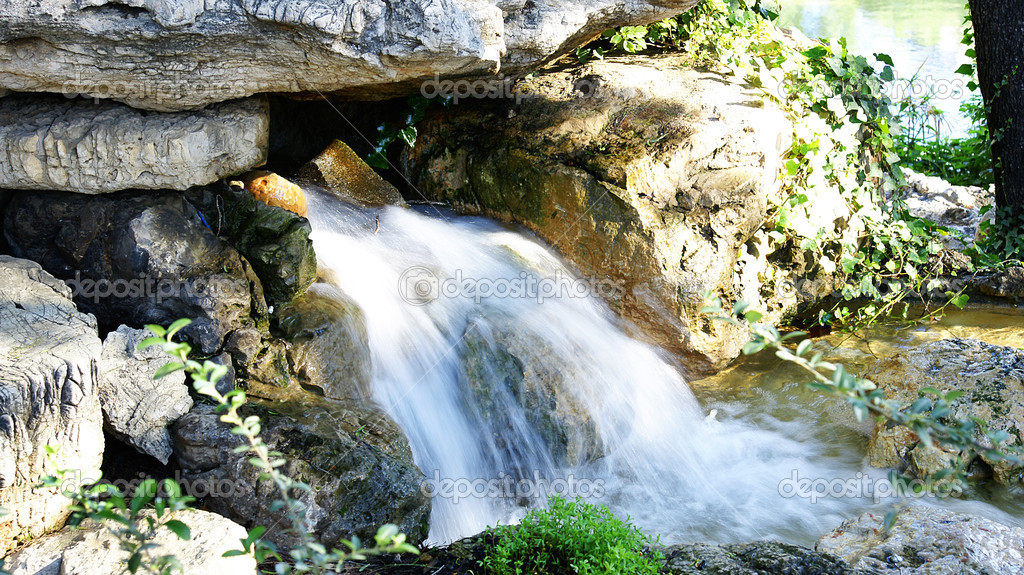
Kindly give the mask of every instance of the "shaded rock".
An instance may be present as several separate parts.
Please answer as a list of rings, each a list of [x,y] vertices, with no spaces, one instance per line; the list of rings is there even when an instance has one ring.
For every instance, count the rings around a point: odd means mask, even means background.
[[[776,252],[761,225],[767,214],[769,197],[779,191],[780,154],[788,149],[792,126],[783,114],[754,92],[715,74],[691,70],[684,55],[608,59],[541,73],[517,85],[518,100],[463,102],[418,124],[419,137],[403,161],[408,179],[430,199],[450,202],[461,211],[488,215],[525,224],[567,257],[582,273],[622,286],[606,296],[613,309],[642,328],[650,339],[680,356],[692,375],[713,373],[739,354],[749,335],[742,328],[712,321],[701,312],[704,291],[718,292],[728,300],[745,300],[773,321],[833,291],[829,278],[815,262],[796,262],[789,251]],[[834,190],[818,190],[807,225],[834,224],[845,217],[845,203]]]
[[[399,3],[320,0],[216,0],[204,1],[152,0],[125,3],[102,0],[53,0],[43,3],[21,0],[0,4],[0,89],[84,95],[118,100],[137,108],[165,111],[200,108],[208,104],[265,92],[344,93],[364,100],[416,93],[424,81],[439,77],[493,79],[499,69],[505,74],[520,73],[573,50],[611,26],[657,21],[692,7],[696,0],[621,3],[610,0],[535,1],[453,0]]]
[[[99,102],[46,95],[16,95],[0,99],[0,187],[13,189],[54,190],[93,194],[130,189],[165,189],[184,190],[192,186],[206,184],[265,163],[269,134],[269,115],[266,100],[250,99],[221,104],[189,113],[151,114],[109,101]]]
[[[1024,268],[1020,267],[1008,267],[1000,272],[986,277],[981,280],[979,289],[982,293],[992,296],[1017,299],[1024,298]]]
[[[371,356],[363,311],[339,289],[328,284],[317,283],[293,301],[277,311],[279,328],[290,345],[287,353],[291,369],[304,387],[312,386],[329,399],[361,401],[371,396],[370,384],[372,373]]]
[[[344,199],[353,199],[370,206],[389,205],[405,205],[405,201],[395,187],[385,181],[346,144],[339,140],[335,140],[316,157],[299,170],[298,176],[320,186]]]
[[[264,171],[254,171],[243,175],[240,179],[247,191],[260,201],[270,206],[279,207],[303,217],[307,216],[307,205],[304,192],[299,186],[272,172]]]
[[[41,477],[54,471],[46,462],[46,445],[62,446],[55,464],[85,474],[99,469],[104,447],[97,375],[101,346],[94,317],[77,310],[72,302],[70,289],[33,262],[0,254],[0,505],[12,514],[0,520],[0,555],[6,553],[18,538],[36,536],[61,524],[69,513],[67,499],[54,489],[34,489]]]
[[[108,575],[123,572],[128,554],[120,548],[116,539],[103,526],[88,520],[81,529],[66,527],[60,531],[36,540],[5,559],[4,568],[14,575]],[[241,548],[239,541],[247,536],[246,530],[238,524],[216,514],[198,510],[176,512],[174,517],[190,527],[191,539],[185,542],[168,530],[161,530],[154,540],[158,547],[151,552],[156,556],[173,555],[180,561],[184,573],[191,575],[256,574],[256,560],[248,554],[224,559],[223,552]],[[144,514],[155,515],[151,510]]]
[[[246,409],[260,416],[263,423],[262,437],[273,450],[281,451],[288,462],[282,469],[286,474],[313,487],[313,492],[300,495],[308,507],[305,516],[308,529],[327,545],[336,545],[339,539],[355,535],[370,541],[381,523],[394,523],[416,543],[427,537],[431,500],[420,490],[424,475],[414,466],[407,441],[396,424],[379,412],[319,398],[292,387],[288,390],[265,389],[253,392],[277,396],[275,401]],[[249,456],[232,452],[241,441],[209,406],[199,405],[174,425],[175,456],[188,481],[233,487],[226,493],[217,492],[206,499],[205,506],[249,526],[264,525],[270,529],[268,537],[280,545],[295,543],[282,529],[289,523],[269,508],[280,496],[269,482],[257,480],[260,472],[248,462]]]
[[[151,347],[143,351],[138,350],[138,345],[144,338],[154,335],[147,330],[135,330],[123,325],[109,333],[103,343],[99,374],[99,391],[105,426],[115,437],[166,464],[172,452],[172,446],[168,426],[191,409],[193,404],[186,385],[184,371],[178,371],[156,380],[152,376],[171,359],[159,347]]]
[[[84,311],[95,314],[101,325],[111,330],[120,325],[168,324],[180,318],[191,318],[193,323],[180,332],[206,354],[219,353],[231,333],[242,328],[267,328],[267,312],[260,283],[247,261],[233,248],[221,241],[205,224],[193,206],[178,193],[162,192],[123,193],[95,196],[57,192],[19,192],[6,210],[4,232],[15,255],[37,261],[50,273],[69,282],[77,305]]]
[[[259,278],[268,303],[275,306],[287,303],[309,286],[316,278],[316,257],[310,237],[311,227],[305,218],[283,208],[269,205],[254,198],[252,194],[232,186],[220,184],[190,191],[186,196],[199,210],[205,223],[246,258]]]
[[[954,513],[947,510],[925,507],[910,507],[899,512],[891,529],[887,534],[883,524],[885,516],[867,513],[845,522],[832,532],[822,537],[816,544],[817,551],[840,557],[855,567],[874,573],[906,575],[924,574],[933,575],[1018,575],[1024,573],[1024,530],[974,516]]]
[[[978,229],[983,217],[979,214],[982,207],[992,205],[995,193],[991,190],[973,186],[955,186],[937,177],[929,177],[905,168],[903,170],[907,185],[903,191],[908,211],[912,216],[926,219],[948,228],[959,234],[961,239],[953,235],[940,237],[947,247],[954,249],[963,249],[966,243],[973,244],[978,234]]]
[[[467,393],[465,401],[469,409],[477,411],[485,426],[489,428],[496,449],[504,455],[506,469],[531,461],[543,461],[550,457],[557,466],[578,466],[595,460],[604,453],[597,430],[586,407],[575,394],[576,374],[552,351],[550,342],[538,336],[500,320],[496,322],[474,321],[463,336],[462,370],[459,375],[465,382],[459,387]],[[525,437],[536,437],[547,449],[543,454],[523,453],[533,442],[508,443],[507,438]]]
[[[952,338],[923,344],[899,356],[880,360],[864,374],[891,398],[908,405],[919,397],[919,390],[925,387],[934,387],[944,394],[956,390],[964,392],[962,397],[952,402],[949,418],[961,420],[976,417],[989,422],[991,430],[1004,430],[1010,434],[1008,445],[1019,445],[1024,427],[1024,352],[1011,347],[997,346],[966,338]],[[917,435],[903,427],[890,427],[884,422],[875,424],[868,450],[872,466],[908,469],[919,475],[944,467],[957,454],[942,454],[920,443]],[[996,481],[1000,483],[1021,482],[1024,469],[1004,461],[993,461],[982,454],[981,459],[991,466]],[[979,432],[976,438],[983,443],[989,441]]]
[[[665,558],[665,566],[662,572],[677,575],[703,574],[716,575],[763,575],[774,574],[811,575],[868,575],[865,571],[853,570],[847,563],[835,556],[793,545],[771,541],[727,545],[693,544],[676,545],[660,549]]]

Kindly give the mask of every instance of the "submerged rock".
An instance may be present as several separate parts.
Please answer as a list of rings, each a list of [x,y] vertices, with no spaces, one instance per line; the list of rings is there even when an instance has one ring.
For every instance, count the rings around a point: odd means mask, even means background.
[[[891,398],[908,405],[919,397],[919,389],[933,387],[944,393],[961,390],[965,395],[951,403],[952,412],[948,417],[960,420],[976,417],[988,422],[992,431],[1003,430],[1010,434],[1008,445],[1020,445],[1024,428],[1024,352],[1011,347],[997,346],[966,338],[952,338],[922,345],[895,357],[881,360],[864,374]],[[905,468],[921,476],[949,467],[956,455],[925,446],[914,433],[904,427],[890,427],[884,422],[875,424],[868,450],[872,466]],[[1000,483],[1015,483],[1024,480],[1024,469],[1004,461],[994,461],[983,454],[979,458],[991,467],[995,480]],[[979,432],[976,438],[984,443],[988,440]]]
[[[221,178],[263,164],[267,156],[269,132],[269,111],[265,99],[256,98],[220,104],[195,112],[163,114],[146,113],[117,103],[65,98],[53,95],[16,95],[0,99],[0,188],[32,190],[55,190],[94,194],[130,189],[163,189],[184,190],[192,186],[209,184]]]
[[[36,540],[5,559],[3,567],[13,575],[109,575],[123,572],[128,554],[120,548],[117,540],[106,527],[88,520],[81,529],[67,527],[58,532]],[[151,551],[156,556],[173,555],[180,561],[184,573],[191,575],[257,574],[255,559],[250,555],[242,555],[228,558],[222,557],[225,552],[241,548],[240,540],[247,536],[246,529],[223,517],[206,511],[190,510],[175,513],[174,518],[187,524],[191,531],[191,539],[184,541],[167,529],[160,530],[152,542],[159,546]],[[143,511],[143,517],[153,517],[153,511]]]
[[[104,340],[99,368],[100,396],[105,426],[114,436],[143,453],[149,455],[166,464],[172,452],[169,425],[190,410],[193,404],[186,385],[184,372],[178,371],[153,380],[154,374],[171,360],[158,346],[139,351],[138,345],[142,340],[153,335],[148,330],[135,330],[122,325],[115,331],[110,332]]]
[[[902,575],[1017,575],[1024,573],[1024,530],[974,516],[955,513],[941,509],[917,506],[900,510],[890,531],[884,528],[884,515],[868,513],[847,521],[819,540],[815,547],[817,551],[841,557],[855,567],[871,573]]]
[[[299,170],[299,177],[307,180],[345,199],[354,199],[369,206],[392,205],[405,205],[405,201],[395,187],[384,180],[361,158],[346,143],[336,139],[316,157]]]
[[[267,327],[267,310],[260,282],[247,261],[233,248],[220,240],[181,194],[168,192],[123,193],[95,196],[58,192],[20,192],[14,197],[5,213],[4,232],[13,254],[37,261],[50,273],[69,282],[76,303],[83,311],[94,314],[101,325],[111,330],[122,324],[139,327],[151,323],[166,325],[180,318],[190,318],[194,321],[181,332],[204,354],[220,354],[233,331]]]
[[[424,476],[413,464],[410,448],[401,430],[390,418],[376,410],[352,406],[346,402],[335,402],[293,389],[277,391],[263,389],[276,400],[247,408],[249,413],[259,414],[263,424],[262,439],[289,462],[281,469],[292,478],[313,486],[313,491],[299,496],[307,506],[305,517],[307,528],[329,547],[355,535],[370,542],[380,525],[393,522],[416,544],[427,536],[431,503],[421,488]],[[187,480],[193,484],[212,486],[204,505],[250,527],[263,524],[269,528],[268,538],[282,546],[296,542],[282,531],[291,524],[278,512],[269,510],[279,495],[271,483],[259,480],[260,471],[248,463],[249,455],[232,452],[243,440],[221,422],[211,406],[199,405],[174,425],[175,456]]]
[[[583,273],[621,286],[605,297],[616,311],[643,328],[647,336],[680,356],[693,375],[712,373],[737,356],[748,337],[745,329],[710,320],[698,311],[705,305],[702,292],[709,290],[730,299],[746,300],[773,321],[833,288],[816,262],[805,262],[786,251],[775,254],[761,225],[767,215],[769,197],[779,190],[780,155],[788,149],[792,126],[781,111],[764,102],[759,94],[719,75],[690,69],[683,54],[661,57],[612,58],[545,72],[519,84],[508,100],[465,101],[420,123],[416,144],[403,161],[410,181],[430,199],[451,202],[456,208],[523,223],[565,255]],[[808,205],[813,207],[812,224],[832,225],[846,216],[845,204],[836,192],[821,189]]]
[[[265,92],[318,94],[340,91],[361,99],[378,99],[417,92],[425,81],[438,78],[480,78],[493,81],[498,70],[505,74],[520,73],[576,48],[611,26],[657,21],[690,9],[697,0],[638,1],[626,3],[609,0],[532,1],[458,0],[390,2],[346,0],[153,0],[125,2],[106,0],[12,0],[0,5],[0,89],[86,95],[92,98],[111,98],[141,109],[168,111],[200,108],[209,104]]]
[[[76,481],[98,476],[104,445],[97,376],[101,347],[94,318],[77,310],[71,299],[71,289],[32,262],[0,254],[0,505],[12,514],[0,519],[0,555],[6,553],[18,539],[33,537],[62,524],[69,513],[68,499],[54,489],[34,489],[41,477],[52,473],[53,468],[47,464],[46,445],[61,447],[55,463],[62,468],[77,471]]]

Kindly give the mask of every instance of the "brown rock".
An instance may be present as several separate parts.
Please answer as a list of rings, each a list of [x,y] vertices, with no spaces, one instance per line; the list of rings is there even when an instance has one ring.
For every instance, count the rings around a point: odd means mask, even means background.
[[[259,170],[244,174],[241,180],[246,190],[259,200],[268,205],[282,208],[303,217],[307,216],[307,204],[304,191],[299,186],[272,172]]]
[[[396,188],[384,180],[347,145],[339,140],[335,140],[315,158],[300,169],[299,177],[310,181],[345,199],[354,199],[362,203],[373,206],[386,205],[405,205],[403,198]]]

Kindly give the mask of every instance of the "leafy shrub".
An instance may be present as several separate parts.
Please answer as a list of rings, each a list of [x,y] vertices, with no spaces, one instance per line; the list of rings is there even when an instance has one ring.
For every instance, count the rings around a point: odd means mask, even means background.
[[[553,497],[548,510],[534,510],[527,514],[519,526],[505,526],[490,528],[488,532],[496,541],[480,563],[489,575],[570,575],[615,574],[628,575],[657,573],[661,557],[660,553],[648,551],[651,539],[634,526],[615,517],[606,507]]]

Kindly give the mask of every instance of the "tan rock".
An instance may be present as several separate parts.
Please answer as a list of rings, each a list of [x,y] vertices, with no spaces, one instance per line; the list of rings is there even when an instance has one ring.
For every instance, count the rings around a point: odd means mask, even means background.
[[[312,182],[345,199],[354,199],[362,203],[373,206],[384,205],[405,205],[403,198],[396,188],[384,180],[347,145],[339,140],[335,140],[313,160],[300,169],[299,176]]]
[[[304,217],[307,215],[307,204],[305,194],[301,187],[270,171],[256,170],[242,176],[241,180],[246,190],[259,200],[268,205],[280,207]]]

